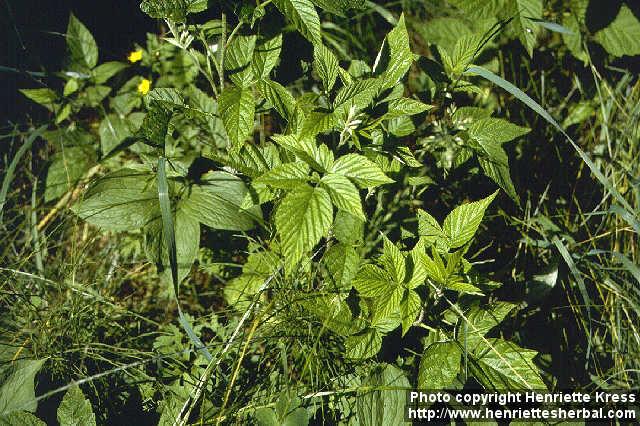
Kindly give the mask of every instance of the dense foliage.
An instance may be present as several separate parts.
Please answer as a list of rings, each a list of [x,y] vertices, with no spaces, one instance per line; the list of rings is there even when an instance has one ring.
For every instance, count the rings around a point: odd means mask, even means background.
[[[632,2],[621,2],[604,14],[598,1],[472,0],[378,2],[307,0],[220,2],[200,0],[143,0],[139,9],[162,22],[163,34],[149,34],[124,61],[105,61],[89,29],[71,14],[68,22],[66,66],[36,87],[20,89],[24,96],[48,110],[47,121],[29,119],[3,136],[7,151],[0,204],[4,245],[0,354],[0,424],[112,424],[136,417],[136,424],[325,424],[402,425],[405,389],[512,389],[625,388],[638,386],[637,329],[640,275],[637,252],[639,181],[637,150],[640,93],[632,57],[640,54],[640,12]]]

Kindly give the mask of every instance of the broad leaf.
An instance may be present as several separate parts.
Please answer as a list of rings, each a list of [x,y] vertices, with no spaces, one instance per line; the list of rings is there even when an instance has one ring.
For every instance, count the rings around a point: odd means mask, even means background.
[[[425,211],[420,208],[417,213],[418,223],[418,233],[423,239],[429,245],[437,242],[438,241],[446,240],[446,236],[444,232],[439,224],[435,218]]]
[[[382,343],[382,335],[375,329],[367,329],[365,332],[348,337],[345,342],[345,347],[346,351],[345,356],[351,359],[366,359],[375,356],[380,350]]]
[[[482,371],[474,374],[479,381],[488,389],[523,389],[546,390],[547,388],[533,359],[537,355],[536,351],[522,348],[511,342],[500,339],[488,339],[488,343],[482,342],[475,351],[474,357]]]
[[[323,259],[331,278],[338,288],[347,291],[351,288],[351,282],[358,272],[360,257],[355,248],[347,244],[339,243],[330,247],[325,254]]]
[[[406,265],[404,256],[398,247],[385,236],[383,234],[383,251],[379,260],[391,277],[393,281],[397,284],[403,283],[406,276]]]
[[[91,404],[88,399],[86,399],[79,387],[74,386],[67,391],[57,411],[57,418],[60,426],[96,426],[96,421],[95,416],[92,410]]]
[[[200,12],[207,9],[207,2],[200,0],[143,0],[140,7],[143,12],[154,18],[161,19],[169,19],[178,22],[184,22],[188,14]]]
[[[334,206],[341,210],[345,211],[365,221],[365,217],[362,209],[362,205],[359,192],[355,185],[345,176],[333,173],[329,173],[321,179],[321,184],[329,193]]]
[[[100,138],[100,142],[102,153],[103,155],[107,155],[125,139],[132,135],[125,119],[121,118],[121,116],[117,114],[108,114],[101,122],[98,131]]]
[[[240,208],[248,191],[243,181],[237,177],[227,172],[216,171],[205,174],[201,180],[202,184],[194,185],[188,190],[188,195],[179,203],[178,208],[183,210],[187,215],[205,225],[214,229],[245,231],[254,227],[256,222],[261,222],[262,216],[260,208],[256,206],[248,210]]]
[[[513,309],[515,305],[505,302],[496,302],[491,305],[484,307],[474,306],[460,321],[460,326],[457,333],[460,343],[467,347],[470,351],[475,349],[483,341],[483,337],[492,329],[501,323],[504,319]]]
[[[323,83],[323,86],[326,93],[330,92],[334,85],[338,75],[339,64],[337,59],[333,53],[324,45],[321,44],[314,47],[314,68]]]
[[[109,61],[111,62],[106,62],[94,68],[91,73],[93,80],[96,84],[100,84],[104,83],[116,74],[123,70],[123,69],[127,68],[127,64],[121,62],[113,61]]]
[[[446,218],[443,225],[443,230],[448,239],[450,248],[457,248],[463,246],[473,238],[482,220],[485,210],[497,195],[497,191],[482,200],[461,205],[453,210]]]
[[[266,79],[268,80],[261,80],[257,86],[261,94],[275,109],[284,119],[290,122],[292,121],[294,117],[296,104],[295,99],[285,87],[274,81]]]
[[[285,17],[292,22],[298,31],[314,45],[321,44],[321,36],[320,21],[316,10],[311,0],[275,0],[273,2]]]
[[[36,89],[20,89],[19,91],[25,96],[35,102],[45,107],[50,110],[53,110],[53,105],[56,101],[58,99],[58,95],[52,90],[47,88],[40,88]]]
[[[264,184],[281,189],[293,189],[301,185],[306,183],[309,178],[309,167],[306,163],[298,162],[292,162],[279,165],[275,167],[263,174],[253,182]]]
[[[176,249],[176,258],[178,270],[178,280],[181,281],[189,274],[192,265],[196,258],[198,252],[200,240],[200,226],[198,221],[192,216],[191,212],[187,213],[182,209],[178,209],[174,216],[175,241]],[[149,259],[156,264],[159,272],[165,274],[170,280],[170,266],[169,251],[164,236],[162,221],[158,218],[149,224],[145,229],[145,250]]]
[[[280,236],[283,253],[286,259],[286,264],[290,270],[300,261],[305,253],[311,250],[328,231],[333,220],[333,210],[330,197],[327,191],[321,187],[312,187],[306,184],[298,187],[289,193],[278,207],[276,212],[275,219],[276,228]]]
[[[362,386],[373,390],[364,390],[358,393],[356,403],[358,424],[362,426],[401,426],[406,425],[405,418],[405,408],[407,400],[407,391],[412,386],[402,370],[392,365],[382,364],[371,372],[369,376],[363,381]]]
[[[364,221],[344,211],[338,210],[334,221],[333,230],[334,235],[338,241],[347,244],[355,244],[359,241],[362,241],[363,237]]]
[[[422,302],[418,294],[413,290],[405,290],[400,303],[400,313],[402,324],[402,334],[403,337],[413,324],[419,314],[421,308]]]
[[[70,14],[66,35],[66,39],[71,58],[74,63],[78,63],[87,68],[93,68],[97,64],[98,58],[98,47],[93,37],[86,27],[72,14]]]
[[[13,361],[9,368],[9,373],[0,388],[0,416],[4,416],[16,411],[24,411],[35,412],[37,407],[37,403],[35,399],[34,382],[36,375],[43,365],[45,360],[21,360]]]
[[[119,231],[132,230],[140,228],[159,216],[157,188],[153,175],[130,169],[125,168],[112,173],[97,180],[89,189],[80,203],[74,206],[74,210],[81,218],[94,225],[107,230]]]
[[[383,46],[376,59],[373,69],[374,73],[380,76],[382,83],[381,89],[391,88],[396,85],[409,69],[413,61],[413,54],[410,49],[409,42],[409,36],[406,27],[404,15],[402,15],[399,20],[395,28],[387,34]]]
[[[418,387],[422,389],[438,390],[448,388],[452,383],[460,370],[461,356],[462,354],[459,345],[455,342],[436,342],[427,347],[421,359],[419,368],[418,381]]]
[[[257,42],[254,49],[254,54],[252,64],[253,72],[255,79],[267,79],[279,60],[282,46],[282,35],[279,34],[271,38]]]
[[[388,105],[388,109],[384,116],[385,119],[389,119],[399,117],[418,114],[429,110],[433,108],[433,106],[426,104],[414,99],[403,97],[390,101]]]
[[[225,73],[237,87],[246,88],[252,84],[254,77],[252,63],[257,37],[254,35],[250,36],[238,35],[233,38],[225,53],[224,64]]]
[[[387,288],[391,286],[393,278],[384,270],[374,265],[368,264],[362,266],[352,283],[354,287],[362,297],[376,298],[380,297],[386,293]]]
[[[53,156],[52,161],[47,173],[45,194],[44,195],[46,202],[59,198],[68,191],[73,189],[78,182],[95,162],[95,154],[91,148],[77,146],[65,148]]]
[[[6,415],[0,415],[0,426],[47,426],[46,423],[39,419],[39,418],[28,412],[20,411],[15,411],[10,414]]]
[[[509,0],[507,3],[506,12],[509,17],[515,17],[513,23],[517,36],[531,57],[533,54],[533,49],[536,43],[536,36],[538,32],[538,26],[533,19],[542,19],[543,7],[543,0]]]
[[[357,185],[363,188],[368,188],[378,186],[384,184],[393,182],[393,180],[387,177],[382,171],[379,166],[360,154],[347,154],[337,159],[333,165],[330,171],[336,174],[342,175],[350,179]]]
[[[488,145],[502,144],[522,136],[530,132],[530,129],[516,125],[505,120],[496,118],[484,118],[473,122],[469,125],[468,130],[469,136],[476,140],[483,146]]]
[[[237,148],[252,134],[254,125],[255,105],[252,90],[251,88],[227,87],[222,93],[219,99],[219,110],[227,133],[234,146]]]
[[[640,55],[640,23],[629,7],[623,4],[615,20],[605,28],[595,34],[595,39],[611,54],[617,57]]]

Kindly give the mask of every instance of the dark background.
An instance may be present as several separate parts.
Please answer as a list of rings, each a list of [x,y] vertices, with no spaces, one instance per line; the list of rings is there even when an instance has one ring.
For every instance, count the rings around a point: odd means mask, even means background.
[[[21,88],[34,88],[43,86],[34,78],[29,76],[25,71],[44,72],[54,72],[59,70],[66,49],[63,35],[66,31],[69,15],[71,11],[84,23],[94,36],[99,48],[99,62],[110,60],[126,60],[126,55],[136,42],[144,44],[146,33],[156,31],[158,23],[139,10],[140,0],[0,0],[0,67],[7,67],[20,71],[10,71],[0,68],[0,127],[5,127],[8,122],[24,122],[25,114],[40,118],[46,116],[46,111],[25,98],[17,90]]]

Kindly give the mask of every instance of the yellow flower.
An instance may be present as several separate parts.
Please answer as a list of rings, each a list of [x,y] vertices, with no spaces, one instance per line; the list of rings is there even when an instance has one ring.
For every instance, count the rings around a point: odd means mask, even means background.
[[[137,49],[137,50],[130,52],[130,54],[128,56],[128,60],[132,63],[134,63],[139,61],[142,59],[142,55],[143,51],[141,49]]]
[[[138,92],[143,95],[147,94],[149,92],[151,84],[151,81],[145,78],[143,78],[141,82],[138,84],[137,89]]]

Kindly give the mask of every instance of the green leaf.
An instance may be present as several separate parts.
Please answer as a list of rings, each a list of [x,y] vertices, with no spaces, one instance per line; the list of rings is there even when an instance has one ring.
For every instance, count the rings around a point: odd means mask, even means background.
[[[86,27],[72,14],[70,14],[66,35],[67,44],[72,61],[83,65],[90,69],[96,66],[98,59],[98,47],[93,37]]]
[[[174,216],[176,256],[178,271],[178,280],[181,281],[188,275],[197,256],[200,242],[200,226],[198,220],[194,219],[192,214],[186,212],[182,209],[178,209]],[[145,250],[149,259],[156,264],[159,272],[165,274],[170,281],[170,273],[170,269],[169,248],[164,238],[163,225],[161,219],[159,218],[150,223],[145,229]]]
[[[333,281],[338,288],[348,291],[351,287],[351,282],[355,277],[358,271],[360,257],[355,248],[347,244],[339,243],[330,247],[324,255],[323,259]]]
[[[390,322],[396,322],[393,328],[397,326],[403,318],[401,316],[401,303],[404,292],[404,290],[402,286],[392,283],[387,283],[381,295],[373,301],[371,320],[373,327]]]
[[[481,157],[477,159],[485,174],[500,186],[519,206],[520,200],[515,188],[511,179],[508,162],[507,164],[503,164],[488,157],[484,158]],[[506,153],[504,155],[506,158]]]
[[[164,103],[157,101],[151,101],[148,105],[148,110],[144,118],[141,126],[139,130],[139,136],[147,142],[159,147],[164,147],[166,137],[169,127],[169,123],[173,115],[173,110]]]
[[[273,2],[283,15],[290,21],[291,21],[298,31],[314,45],[321,44],[321,34],[320,21],[316,10],[311,0],[274,0]]]
[[[295,99],[285,87],[275,81],[269,80],[261,80],[257,86],[261,94],[276,110],[284,119],[290,122],[292,121],[294,117],[296,104]]]
[[[251,88],[227,87],[220,96],[219,101],[219,110],[227,133],[235,148],[240,147],[245,140],[252,134],[254,125],[255,105],[252,90]]]
[[[345,176],[333,173],[328,173],[321,179],[320,183],[328,191],[334,205],[339,209],[347,212],[365,221],[360,195],[358,190],[354,184]]]
[[[617,57],[640,55],[640,23],[634,14],[628,6],[623,4],[615,20],[605,28],[597,32],[594,37],[596,41],[602,45],[607,52]]]
[[[246,88],[252,84],[254,79],[252,63],[257,37],[254,35],[249,36],[241,35],[237,35],[232,40],[225,52],[224,67],[226,74],[237,87]]]
[[[471,350],[473,350],[483,341],[483,337],[492,329],[501,323],[508,314],[514,309],[515,305],[507,302],[496,302],[488,306],[484,307],[475,306],[471,308],[469,312],[465,314],[465,318],[461,320],[460,326],[457,333],[460,343]]]
[[[424,258],[426,256],[424,243],[424,239],[421,238],[416,244],[407,257],[407,272],[406,287],[410,289],[414,289],[423,284],[428,276],[428,272],[425,267]]]
[[[316,5],[321,8],[328,12],[341,16],[345,16],[347,12],[353,9],[361,9],[365,7],[365,0],[312,0]]]
[[[39,419],[39,418],[28,412],[20,411],[15,411],[10,414],[2,416],[0,414],[0,426],[47,426],[46,423]]]
[[[470,64],[474,61],[475,57],[479,54],[483,39],[479,35],[470,34],[458,38],[450,55],[443,58],[446,72],[454,77],[460,76],[468,66]]]
[[[383,235],[383,251],[379,260],[381,265],[383,265],[385,269],[390,275],[393,281],[397,284],[403,283],[406,276],[406,266],[405,259],[403,255],[396,245]]]
[[[227,172],[215,171],[206,173],[201,179],[202,184],[192,186],[186,198],[180,201],[178,208],[183,210],[187,215],[205,225],[214,229],[245,231],[254,227],[256,222],[262,222],[262,213],[258,205],[246,211],[240,207],[248,191],[247,187],[241,179]]]
[[[382,335],[375,329],[369,329],[362,333],[348,337],[345,342],[345,347],[346,351],[345,356],[350,359],[366,359],[375,356],[380,350],[382,343]]]
[[[93,80],[96,84],[100,84],[104,83],[116,74],[123,70],[123,69],[127,68],[127,64],[121,62],[113,61],[102,63],[91,71],[91,73]]]
[[[188,14],[201,12],[207,8],[207,2],[202,0],[143,0],[140,6],[141,10],[152,18],[161,19],[169,19],[176,22],[184,22]]]
[[[409,381],[402,370],[392,365],[382,364],[374,369],[361,384],[366,389],[374,388],[371,390],[365,390],[358,392],[356,401],[357,421],[360,426],[405,426],[405,408],[407,400],[407,392],[411,387]]]
[[[357,275],[352,282],[353,286],[362,297],[378,298],[386,294],[388,288],[392,286],[393,279],[388,272],[372,264],[366,264],[361,267]]]
[[[278,62],[280,56],[282,45],[282,34],[279,34],[274,37],[257,42],[254,49],[254,54],[252,64],[253,72],[255,79],[268,79],[271,72]]]
[[[284,189],[293,189],[302,184],[305,184],[309,178],[309,167],[306,163],[298,162],[292,162],[279,165],[275,167],[263,174],[253,182],[271,186],[275,188]]]
[[[60,426],[96,426],[96,421],[95,416],[92,410],[91,404],[88,399],[86,399],[83,393],[78,386],[74,386],[67,391],[57,411],[57,418]]]
[[[0,388],[0,416],[4,416],[16,411],[24,411],[35,412],[37,407],[37,401],[35,400],[34,381],[36,375],[44,364],[45,360],[21,360],[13,361],[9,368],[9,373]]]
[[[341,114],[345,115],[349,113],[352,107],[358,110],[368,107],[373,101],[377,94],[380,87],[381,80],[376,78],[367,78],[369,79],[357,80],[352,83],[341,88],[336,95],[334,102],[335,106],[334,110],[336,116]]]
[[[315,46],[314,47],[314,68],[323,83],[323,86],[326,93],[330,92],[334,85],[338,75],[339,64],[337,59],[335,56],[326,46],[320,44]]]
[[[456,342],[436,342],[427,347],[421,359],[419,368],[418,381],[418,387],[422,389],[439,390],[448,388],[452,383],[456,377],[460,369],[461,357],[462,353],[459,346]]]
[[[494,18],[502,12],[504,5],[504,0],[449,0],[450,3],[464,11],[467,16],[472,19],[481,18],[479,19]]]
[[[496,196],[498,192],[497,191],[489,196],[481,200],[461,205],[453,210],[446,218],[443,225],[443,230],[448,239],[450,248],[457,248],[463,246],[473,238],[482,220],[486,209]]]
[[[364,221],[348,213],[341,210],[338,210],[334,221],[333,230],[334,235],[338,241],[347,244],[355,244],[359,241],[363,240]]]
[[[294,410],[288,414],[284,420],[281,425],[284,426],[307,426],[309,422],[309,414],[305,408],[299,407]]]
[[[348,305],[343,296],[326,295],[322,296],[307,298],[301,303],[308,311],[317,317],[321,322],[322,326],[341,336],[349,336],[362,331],[366,326],[364,321],[359,318],[354,318]]]
[[[56,199],[63,195],[74,187],[95,162],[95,154],[91,148],[77,146],[73,147],[67,147],[53,156],[52,161],[47,173],[45,194],[44,195],[46,202]]]
[[[387,177],[382,171],[379,166],[360,154],[347,154],[337,159],[331,168],[330,172],[344,176],[350,179],[357,185],[362,188],[366,188],[375,187],[384,184],[393,182],[393,180]]]
[[[546,390],[547,388],[542,379],[539,371],[532,359],[538,354],[535,350],[524,349],[511,342],[500,339],[490,338],[487,343],[482,342],[474,352],[474,358],[483,371],[473,375],[488,389],[523,389]]]
[[[420,101],[409,98],[403,98],[405,97],[391,100],[388,105],[388,109],[383,118],[388,119],[405,116],[418,114],[430,110],[434,106],[423,103]]]
[[[435,243],[442,240],[446,240],[446,236],[444,232],[439,224],[435,218],[425,211],[419,208],[417,213],[418,223],[418,233],[428,245]]]
[[[410,68],[413,61],[413,54],[410,49],[409,42],[409,36],[406,27],[404,15],[401,15],[395,28],[388,33],[384,42],[383,47],[380,51],[373,67],[374,73],[380,76],[381,82],[381,89],[392,88],[400,81]]]
[[[333,219],[333,210],[330,197],[327,191],[321,187],[312,187],[306,184],[298,187],[289,193],[278,207],[275,216],[275,224],[280,237],[283,253],[286,259],[286,264],[291,270],[300,261],[305,253],[311,250],[328,231]]]
[[[37,89],[20,89],[19,91],[28,98],[37,103],[45,107],[50,110],[52,110],[52,107],[58,98],[58,96],[53,90],[46,88],[39,88]]]
[[[108,154],[128,137],[132,135],[131,131],[130,131],[126,121],[117,114],[108,114],[101,122],[98,131],[100,138],[100,143],[103,156]]]
[[[71,78],[66,82],[64,87],[63,90],[63,96],[66,97],[76,92],[79,88],[79,84],[77,79],[75,78]]]
[[[138,229],[159,216],[157,189],[154,177],[149,174],[130,169],[124,168],[100,178],[89,188],[81,202],[73,207],[74,212],[87,222],[106,230],[121,231]]]
[[[484,118],[473,122],[469,125],[468,130],[469,135],[483,146],[490,146],[499,145],[517,138],[529,133],[530,129],[516,125],[505,120],[496,118]]]
[[[83,92],[79,98],[88,106],[92,107],[96,107],[100,106],[101,102],[108,96],[111,91],[110,87],[102,85],[97,85],[95,86],[90,86]]]
[[[274,410],[268,407],[263,407],[256,410],[254,414],[254,418],[259,426],[281,426],[281,425]]]
[[[534,20],[542,20],[543,6],[543,0],[510,0],[507,2],[506,13],[508,17],[515,17],[513,23],[516,33],[522,44],[527,51],[530,57],[533,55],[533,49],[536,44],[536,37],[538,30],[538,26]]]
[[[419,295],[413,290],[406,290],[400,302],[400,312],[402,324],[402,335],[404,336],[413,324],[416,319],[417,318],[421,308],[422,302]]]

